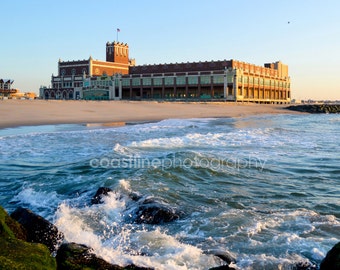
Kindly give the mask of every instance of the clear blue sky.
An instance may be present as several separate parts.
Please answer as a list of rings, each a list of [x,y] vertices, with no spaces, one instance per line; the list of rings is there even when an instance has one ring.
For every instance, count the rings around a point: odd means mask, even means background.
[[[31,91],[38,92],[40,85],[50,85],[51,73],[57,74],[57,63],[59,59],[66,60],[88,59],[90,55],[95,59],[105,60],[105,42],[116,40],[116,29],[120,27],[119,41],[128,43],[130,48],[130,57],[135,58],[137,64],[169,63],[180,62],[234,59],[259,65],[279,60],[288,65],[292,84],[292,97],[299,99],[340,99],[340,1],[336,0],[284,0],[232,0],[131,0],[127,1],[105,0],[96,1],[82,0],[60,0],[56,1],[42,0],[1,0],[0,78],[10,78],[15,80],[13,86],[24,92]]]

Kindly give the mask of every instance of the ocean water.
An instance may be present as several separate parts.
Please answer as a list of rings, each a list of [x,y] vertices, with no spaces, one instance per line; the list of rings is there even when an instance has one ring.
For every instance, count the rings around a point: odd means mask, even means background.
[[[235,269],[292,269],[296,263],[309,261],[318,265],[331,247],[340,240],[340,115],[323,114],[319,115],[266,115],[238,118],[193,119],[184,120],[173,119],[150,123],[111,128],[90,128],[80,125],[54,125],[0,129],[0,203],[9,213],[19,206],[29,208],[57,225],[67,240],[91,246],[96,254],[110,262],[122,265],[134,263],[140,266],[151,266],[157,269],[208,269],[222,264],[221,260],[209,254],[216,252],[227,252],[236,258]],[[129,218],[134,203],[129,196],[132,192],[160,200],[183,213],[180,219],[170,223],[155,225],[130,223]],[[100,186],[110,187],[112,191],[103,204],[91,205],[91,198]]]

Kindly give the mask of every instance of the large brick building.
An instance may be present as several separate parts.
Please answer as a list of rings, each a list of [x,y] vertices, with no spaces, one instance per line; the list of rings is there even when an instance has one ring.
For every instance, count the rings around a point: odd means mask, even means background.
[[[222,60],[224,61],[195,62],[155,65],[136,66],[130,68],[130,74],[122,77],[123,98],[130,99],[139,98],[143,99],[147,98],[176,99],[223,99],[233,101],[242,101],[272,103],[286,103],[290,101],[290,79],[288,76],[288,67],[280,62],[267,64],[263,67],[234,60]]]
[[[89,59],[85,60],[65,61],[59,60],[58,65],[58,75],[56,76],[52,75],[51,82],[51,88],[43,87],[40,90],[40,97],[46,99],[78,99],[83,98],[83,90],[85,79],[91,77],[95,79],[102,76],[113,76],[116,74],[129,74],[129,66],[134,64],[134,60],[129,58],[129,48],[127,44],[116,42],[107,42],[106,47],[106,61],[95,60],[91,56]]]
[[[290,79],[288,75],[288,66],[280,62],[270,63],[259,66],[235,60],[178,63],[136,66],[133,60],[129,59],[129,49],[127,44],[113,42],[106,44],[106,61],[93,60],[90,56],[89,60],[58,62],[58,76],[52,76],[52,88],[42,88],[40,94],[42,98],[79,99],[137,99],[202,100],[217,100],[240,101],[264,103],[290,103]]]

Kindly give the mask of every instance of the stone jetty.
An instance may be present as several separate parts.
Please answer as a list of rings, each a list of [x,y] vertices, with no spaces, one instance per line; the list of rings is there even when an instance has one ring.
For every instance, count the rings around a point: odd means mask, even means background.
[[[299,105],[292,105],[286,108],[287,109],[301,112],[310,113],[340,113],[340,104],[303,104]]]

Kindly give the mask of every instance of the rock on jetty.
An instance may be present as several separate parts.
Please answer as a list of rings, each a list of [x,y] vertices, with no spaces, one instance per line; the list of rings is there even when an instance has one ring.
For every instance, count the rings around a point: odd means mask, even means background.
[[[327,254],[326,256],[321,263],[320,268],[320,270],[339,270],[340,268],[340,242],[338,242]]]
[[[63,270],[78,270],[82,269],[95,270],[153,270],[153,268],[139,267],[132,264],[125,266],[121,266],[109,263],[93,254],[91,248],[80,244],[72,243],[63,243],[58,249],[55,257],[52,256],[51,251],[55,252],[55,248],[50,245],[63,239],[63,236],[54,225],[40,216],[27,209],[21,207],[16,210],[10,216],[0,205],[0,269],[9,269],[13,270],[30,269]],[[34,233],[33,228],[37,228],[36,236],[31,235]]]
[[[293,105],[286,108],[287,109],[301,112],[312,113],[340,113],[340,104],[303,104],[299,105]]]
[[[133,264],[122,266],[112,264],[93,254],[91,247],[88,247],[81,244],[64,242],[57,248],[56,257],[52,256],[56,252],[51,253],[51,247],[45,246],[63,240],[63,236],[54,225],[49,222],[28,209],[20,208],[14,211],[12,216],[16,217],[21,222],[18,222],[13,218],[0,206],[0,269],[11,269],[15,270],[28,269],[69,270],[78,270],[82,269],[95,270],[154,270],[154,268],[144,267],[140,267]],[[338,270],[340,266],[340,241],[329,251],[320,266],[320,270]],[[216,251],[212,250],[204,253],[210,254],[220,259],[220,266],[210,268],[210,270],[234,270],[232,264],[236,263],[236,259],[234,255],[226,251]],[[306,270],[318,269],[318,266],[310,262],[299,262],[291,268],[293,269]],[[39,224],[36,238],[31,236],[31,230],[36,224],[37,221]],[[55,241],[51,241],[51,237],[46,240],[46,231],[51,230],[51,236],[56,237]]]

